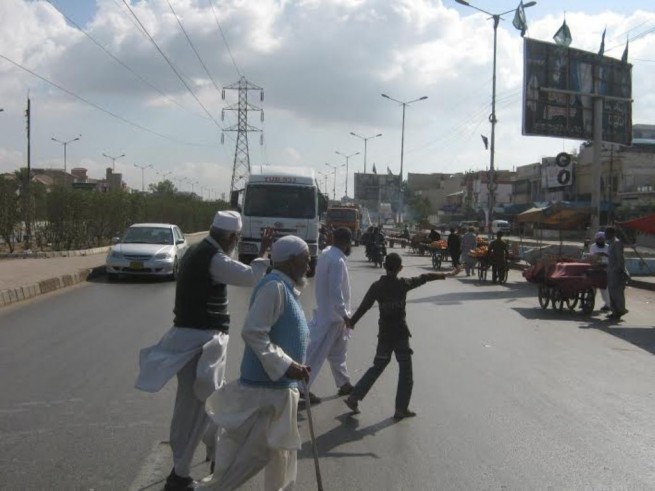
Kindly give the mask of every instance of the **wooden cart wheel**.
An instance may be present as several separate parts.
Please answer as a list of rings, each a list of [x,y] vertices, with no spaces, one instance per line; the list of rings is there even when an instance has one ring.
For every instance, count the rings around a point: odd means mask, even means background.
[[[432,253],[432,265],[435,270],[441,268],[442,263],[442,259],[440,253],[436,251]]]
[[[550,299],[550,288],[545,285],[539,285],[538,293],[538,297],[539,303],[542,309],[547,309]]]
[[[593,312],[595,304],[595,291],[592,287],[580,293],[580,300],[581,308],[584,314],[589,315]]]
[[[508,278],[508,271],[509,269],[507,264],[505,264],[505,265],[501,267],[498,276],[498,281],[500,284],[504,284],[507,282]]]
[[[478,265],[478,279],[481,281],[486,281],[487,275],[487,266],[481,262]]]
[[[551,307],[555,310],[562,311],[564,303],[564,299],[561,290],[558,288],[551,288]]]
[[[580,298],[581,301],[581,299],[582,293],[580,293],[571,298],[567,297],[565,300],[567,308],[572,311],[577,307]]]

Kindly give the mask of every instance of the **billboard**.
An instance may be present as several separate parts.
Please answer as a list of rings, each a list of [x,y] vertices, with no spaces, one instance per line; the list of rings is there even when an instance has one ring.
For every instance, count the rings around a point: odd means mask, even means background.
[[[355,200],[377,202],[394,203],[399,200],[400,179],[400,175],[382,174],[373,174],[355,173],[355,192],[354,196]]]
[[[615,59],[550,43],[524,38],[523,120],[522,131],[523,135],[547,136],[585,140],[593,140],[593,94],[603,95],[603,141],[630,145],[632,136],[631,99],[631,65]]]

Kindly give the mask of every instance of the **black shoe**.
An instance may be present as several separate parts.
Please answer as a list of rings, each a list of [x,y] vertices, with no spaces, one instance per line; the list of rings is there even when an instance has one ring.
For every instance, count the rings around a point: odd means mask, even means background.
[[[347,382],[339,388],[338,393],[339,396],[345,396],[351,394],[354,388],[349,382]]]
[[[173,468],[167,479],[164,487],[164,491],[190,491],[194,490],[197,483],[190,477],[186,477],[178,476]]]
[[[410,411],[412,410],[406,409],[408,410],[396,410],[395,415],[394,413],[393,419],[397,420],[401,420],[407,418],[415,417],[417,415],[416,412]]]
[[[310,391],[309,394],[309,401],[311,405],[315,405],[320,403],[321,399]],[[300,391],[300,399],[302,399],[306,404],[306,397],[304,393]]]
[[[609,312],[611,310],[609,306],[606,305],[604,306],[599,310],[602,312]]]
[[[352,412],[354,414],[359,414],[360,412],[359,408],[358,407],[358,401],[349,397],[347,397],[344,401],[345,403]]]
[[[612,313],[607,316],[606,315],[606,319],[613,320],[620,320],[622,316],[621,314],[616,313]]]

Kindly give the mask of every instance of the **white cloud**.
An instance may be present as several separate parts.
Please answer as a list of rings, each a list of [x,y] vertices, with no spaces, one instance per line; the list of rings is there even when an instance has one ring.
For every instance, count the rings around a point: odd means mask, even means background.
[[[260,0],[212,0],[240,72],[266,90],[263,105],[253,92],[249,101],[266,109],[265,147],[259,147],[257,134],[250,137],[251,164],[265,162],[324,167],[325,162],[339,162],[333,151],[363,152],[363,143],[349,135],[350,131],[366,134],[383,133],[383,137],[368,143],[368,166],[399,168],[401,108],[380,97],[383,92],[403,101],[426,95],[430,98],[407,108],[405,170],[413,172],[454,171],[486,167],[489,157],[480,140],[480,134],[489,134],[493,33],[493,22],[482,14],[462,16],[453,3],[430,0]],[[198,176],[205,182],[227,191],[233,156],[233,138],[220,145],[220,132],[140,30],[129,12],[115,0],[98,0],[97,14],[85,27],[94,38],[149,83],[145,83],[115,62],[43,0],[3,0],[0,4],[0,53],[129,121],[173,138],[161,138],[119,121],[68,96],[0,59],[0,154],[0,171],[15,169],[25,157],[24,110],[28,89],[33,101],[33,165],[61,162],[61,148],[49,138],[69,139],[83,133],[82,139],[69,147],[69,165],[88,165],[91,173],[104,173],[105,160],[100,153],[127,153],[121,164],[131,187],[140,187],[140,172],[133,164],[151,163],[162,172],[173,171],[179,178]],[[578,142],[520,136],[522,65],[522,40],[511,25],[511,16],[498,26],[497,166],[508,169],[575,146]],[[237,101],[235,92],[227,91],[225,102],[194,56],[165,0],[131,1],[132,8],[214,118],[220,122],[222,108]],[[207,1],[177,0],[171,2],[219,87],[239,80]],[[628,30],[655,25],[655,12],[651,9],[625,15],[609,10],[593,15],[571,10],[565,14],[577,48],[597,51],[602,30],[607,25],[606,54],[620,58]],[[630,43],[630,57],[633,62],[634,121],[649,123],[655,113],[655,96],[651,95],[655,66],[650,60],[655,47],[655,33]],[[550,41],[563,16],[540,15],[540,4],[528,10],[529,36]],[[350,160],[354,171],[364,167],[360,156]],[[235,114],[226,111],[224,126],[235,124]],[[261,126],[257,113],[250,113],[250,124]]]

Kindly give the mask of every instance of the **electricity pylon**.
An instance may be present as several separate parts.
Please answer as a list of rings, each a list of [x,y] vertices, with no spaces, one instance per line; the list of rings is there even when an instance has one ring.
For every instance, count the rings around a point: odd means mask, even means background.
[[[239,81],[230,85],[223,87],[222,94],[222,99],[225,100],[225,90],[238,90],[238,103],[227,106],[222,111],[222,119],[223,121],[225,111],[237,111],[237,124],[223,129],[224,132],[237,132],[232,176],[231,180],[230,191],[243,189],[250,174],[250,167],[248,137],[248,132],[260,132],[260,144],[264,143],[262,130],[253,126],[248,123],[248,112],[253,111],[258,111],[261,115],[260,120],[264,121],[264,114],[261,108],[254,105],[248,101],[248,91],[260,91],[260,101],[263,101],[263,88],[249,82],[242,76]],[[221,141],[224,142],[224,133],[221,136]]]

